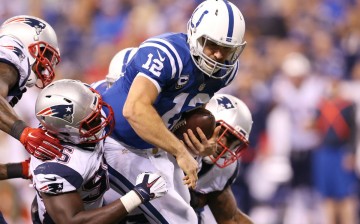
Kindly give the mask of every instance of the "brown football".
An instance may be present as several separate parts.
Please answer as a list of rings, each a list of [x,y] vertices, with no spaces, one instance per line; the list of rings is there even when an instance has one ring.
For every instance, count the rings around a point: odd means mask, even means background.
[[[191,129],[197,138],[200,140],[200,138],[196,130],[196,127],[199,127],[204,133],[208,139],[212,136],[216,125],[215,117],[213,115],[210,111],[204,108],[200,107],[184,113],[182,117],[174,127],[173,126],[172,132],[176,135],[178,139],[183,140],[184,140],[183,133],[186,133],[188,129]]]

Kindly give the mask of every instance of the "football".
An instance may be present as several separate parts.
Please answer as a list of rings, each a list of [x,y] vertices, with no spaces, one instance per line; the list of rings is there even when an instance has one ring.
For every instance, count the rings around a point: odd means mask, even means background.
[[[210,111],[204,108],[200,107],[184,113],[181,118],[173,128],[172,131],[175,134],[177,138],[183,141],[184,140],[183,133],[187,133],[187,130],[190,129],[192,130],[196,137],[200,140],[200,136],[198,134],[195,127],[199,127],[203,131],[207,138],[208,139],[212,136],[216,125],[215,117],[213,115]]]

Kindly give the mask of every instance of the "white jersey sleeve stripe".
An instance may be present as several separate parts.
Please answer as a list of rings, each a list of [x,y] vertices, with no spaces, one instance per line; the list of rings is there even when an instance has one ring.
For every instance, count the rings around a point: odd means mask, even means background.
[[[167,56],[169,58],[172,70],[172,78],[174,78],[177,71],[176,70],[175,60],[174,59],[170,52],[163,46],[159,44],[156,43],[146,42],[140,46],[140,48],[149,47],[155,47],[163,51]]]
[[[166,45],[173,53],[175,55],[179,70],[180,71],[182,71],[183,67],[183,64],[181,59],[180,56],[177,51],[172,44],[169,43],[169,42],[162,39],[156,38],[152,38],[154,39],[150,39],[150,41],[155,41],[160,42]]]
[[[161,88],[157,81],[156,81],[150,77],[143,73],[139,72],[137,75],[137,76],[141,76],[145,77],[151,81],[155,86],[157,89],[159,94],[161,92]]]

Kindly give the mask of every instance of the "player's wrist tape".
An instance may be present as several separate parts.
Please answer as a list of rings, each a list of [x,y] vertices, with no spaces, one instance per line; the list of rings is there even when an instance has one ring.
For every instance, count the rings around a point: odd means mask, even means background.
[[[7,171],[7,177],[8,179],[17,178],[23,178],[23,167],[21,163],[10,163],[12,164],[8,164],[6,165]]]
[[[133,190],[132,190],[120,198],[120,200],[124,206],[127,212],[129,213],[134,209],[139,206],[142,202],[140,198],[137,193]]]
[[[25,128],[29,126],[25,123],[25,122],[21,120],[18,120],[14,122],[13,126],[12,126],[10,131],[10,135],[16,139],[20,140],[21,135]]]

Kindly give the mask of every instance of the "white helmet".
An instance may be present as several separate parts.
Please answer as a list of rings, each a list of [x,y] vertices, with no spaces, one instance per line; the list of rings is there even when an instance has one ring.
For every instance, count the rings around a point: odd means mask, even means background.
[[[125,69],[127,64],[132,58],[135,54],[137,52],[138,48],[125,48],[117,53],[112,59],[109,66],[109,70],[107,75],[106,76],[106,80],[108,84],[109,88],[117,79],[124,75]]]
[[[188,39],[191,55],[194,62],[201,71],[213,78],[221,79],[229,75],[235,65],[238,58],[242,52],[246,44],[246,43],[243,39],[245,31],[245,22],[242,14],[238,8],[232,3],[226,0],[206,0],[195,9],[187,25]],[[212,42],[219,46],[230,48],[231,52],[224,62],[226,63],[220,63],[205,55],[203,51],[207,42]],[[220,70],[224,70],[219,74],[215,75],[213,74]]]
[[[250,111],[243,101],[233,96],[226,94],[215,94],[210,100],[206,107],[215,117],[217,126],[221,125],[222,129],[218,138],[217,142],[221,151],[217,151],[216,156],[208,156],[204,158],[204,161],[208,163],[213,163],[222,168],[229,165],[238,159],[249,145],[249,136],[253,123],[252,116]],[[225,145],[222,138],[226,138],[227,145]]]
[[[54,77],[55,77],[54,68],[60,61],[60,53],[56,34],[53,28],[45,21],[36,17],[25,15],[21,15],[10,18],[3,23],[0,28],[0,35],[10,35],[15,37],[21,41],[28,50],[31,57],[30,56],[31,73],[27,81],[26,86],[30,87],[36,84],[38,78],[41,80],[41,85],[36,85],[40,88],[43,88],[53,81]]]
[[[43,89],[38,96],[35,107],[36,116],[45,129],[54,134],[60,139],[64,141],[71,142],[75,144],[86,143],[94,143],[103,139],[111,133],[114,127],[114,123],[113,112],[110,106],[103,102],[101,96],[93,89],[88,85],[77,80],[63,79],[52,83]],[[108,108],[109,114],[106,118],[102,112],[103,106]],[[105,126],[109,128],[108,132],[104,135],[104,130]]]

